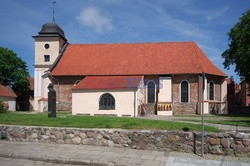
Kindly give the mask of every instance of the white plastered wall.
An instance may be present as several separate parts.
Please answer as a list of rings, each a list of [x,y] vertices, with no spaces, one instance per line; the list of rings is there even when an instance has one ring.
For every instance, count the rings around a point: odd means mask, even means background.
[[[136,112],[135,117],[139,116],[138,115],[138,110],[139,106],[143,104],[144,96],[144,92],[143,94],[144,90],[145,89],[139,88],[138,88],[136,92]]]
[[[207,79],[205,76],[204,83],[205,86],[204,91],[204,114],[209,114],[209,109],[208,94],[208,88]]]
[[[80,114],[88,114],[92,115],[105,114],[114,114],[118,116],[129,116],[127,115],[133,116],[136,111],[136,115],[138,113],[137,108],[135,112],[134,108],[134,99],[138,94],[135,95],[135,91],[133,90],[73,90],[72,97],[72,113],[73,115]],[[115,99],[115,110],[99,110],[99,100],[100,96],[105,93],[110,93]]]
[[[16,98],[12,97],[0,97],[2,101],[7,102],[9,107],[9,111],[16,111]]]
[[[160,77],[159,80],[159,89],[158,98],[158,102],[171,102],[172,104],[172,81],[171,77]],[[171,111],[157,111],[157,115],[164,115],[171,116],[173,112]]]
[[[59,54],[60,45],[59,41],[59,37],[53,37],[49,38],[36,38],[35,41],[35,65],[49,65],[53,64]],[[44,55],[50,55],[50,61],[48,62],[44,62]],[[51,46],[48,49],[44,48],[45,43],[46,44],[48,44]]]
[[[158,96],[158,102],[172,102],[172,82],[171,77],[160,77],[159,93]]]
[[[42,75],[44,75],[47,68],[35,68],[34,79],[34,110],[37,111],[41,112],[43,111],[42,106],[40,106],[38,105],[42,103],[37,100],[39,100],[43,98],[48,98],[48,90],[47,88],[49,84],[50,83],[52,82],[48,79],[50,78],[42,78]]]
[[[221,104],[222,102],[221,107],[221,113],[223,114],[227,114],[228,113],[227,102],[227,81],[225,79],[222,81],[221,88]]]

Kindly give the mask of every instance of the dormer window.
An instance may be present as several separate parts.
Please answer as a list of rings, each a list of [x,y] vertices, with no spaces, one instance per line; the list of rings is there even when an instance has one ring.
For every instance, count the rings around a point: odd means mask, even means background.
[[[44,62],[50,62],[50,55],[44,55]]]

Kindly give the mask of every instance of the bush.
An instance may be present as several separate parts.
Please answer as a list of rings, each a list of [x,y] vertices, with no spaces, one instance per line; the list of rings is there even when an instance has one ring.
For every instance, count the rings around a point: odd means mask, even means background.
[[[2,113],[7,112],[8,108],[8,104],[7,106],[6,103],[4,103],[0,98],[0,113]]]

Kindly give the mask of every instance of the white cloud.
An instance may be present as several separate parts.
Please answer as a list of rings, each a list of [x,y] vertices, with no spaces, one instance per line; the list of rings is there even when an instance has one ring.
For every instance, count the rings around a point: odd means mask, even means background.
[[[229,7],[223,7],[223,8],[217,11],[213,11],[211,14],[206,17],[206,20],[209,21],[213,20],[217,18],[223,14],[228,11]]]
[[[153,8],[160,16],[161,21],[164,25],[165,27],[187,36],[193,40],[209,40],[210,38],[208,34],[210,32],[200,28],[199,28],[192,23],[185,20],[177,19],[172,16],[166,12],[163,8],[159,7],[153,7]]]
[[[89,7],[82,10],[77,18],[76,18],[79,22],[81,24],[84,26],[86,26],[90,27],[95,28],[96,32],[101,33],[113,30],[112,22],[111,18],[106,15],[100,9],[96,7]]]

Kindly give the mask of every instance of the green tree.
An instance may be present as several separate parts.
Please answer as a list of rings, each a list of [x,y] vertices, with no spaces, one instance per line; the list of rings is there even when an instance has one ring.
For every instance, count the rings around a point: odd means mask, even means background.
[[[247,82],[250,83],[250,10],[247,10],[240,19],[238,23],[234,25],[228,34],[229,38],[229,48],[223,52],[222,57],[224,58],[224,62],[223,64],[225,68],[229,69],[230,64],[231,65],[235,65],[235,73],[236,71],[239,76],[244,76]]]
[[[17,98],[17,104],[23,103],[25,101],[27,104],[27,99],[23,99],[23,95],[29,93],[30,88],[29,87],[29,81],[26,79],[29,75],[27,68],[26,62],[25,62],[15,54],[12,50],[8,50],[7,48],[0,47],[0,83],[3,85],[7,86],[7,85],[11,87],[18,97]]]

